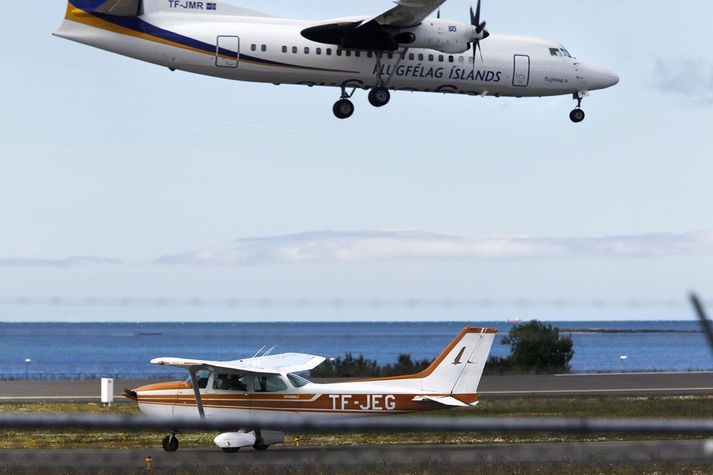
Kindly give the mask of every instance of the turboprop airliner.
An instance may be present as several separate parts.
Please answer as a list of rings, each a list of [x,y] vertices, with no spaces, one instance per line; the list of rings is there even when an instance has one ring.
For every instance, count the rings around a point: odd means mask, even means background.
[[[373,106],[382,107],[390,101],[391,91],[416,91],[502,97],[532,97],[572,95],[578,104],[569,117],[575,124],[586,118],[580,102],[591,92],[618,84],[619,77],[611,71],[579,61],[558,42],[536,38],[489,33],[481,16],[480,0],[475,11],[470,10],[470,24],[432,17],[446,0],[396,0],[396,6],[376,15],[339,18],[322,21],[311,21],[282,18],[221,2],[185,0],[69,0],[65,20],[57,32],[57,36],[168,68],[227,79],[268,83],[337,87],[342,93],[332,109],[336,117],[344,120],[355,113],[351,98],[357,89],[369,90],[368,99]]]
[[[477,389],[496,333],[494,329],[465,327],[425,371],[412,375],[317,385],[297,374],[318,367],[326,358],[312,355],[292,353],[273,355],[266,354],[236,361],[210,361],[168,357],[151,360],[153,364],[183,368],[191,375],[186,381],[155,384],[123,392],[125,396],[137,402],[143,414],[154,417],[185,420],[210,418],[215,420],[269,413],[284,418],[348,418],[411,413],[457,407],[475,407],[478,402]],[[231,432],[220,434],[214,440],[215,444],[226,452],[236,452],[245,446],[264,451],[271,445],[284,442],[284,433],[253,428],[231,428]],[[164,450],[171,452],[179,448],[176,430],[162,440]]]

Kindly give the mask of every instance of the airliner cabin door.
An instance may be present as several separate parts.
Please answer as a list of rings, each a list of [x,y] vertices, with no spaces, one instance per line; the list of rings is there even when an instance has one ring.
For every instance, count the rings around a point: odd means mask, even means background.
[[[239,64],[239,51],[240,42],[239,37],[235,36],[217,36],[216,59],[216,66],[223,68],[237,68]]]
[[[518,87],[526,87],[529,85],[530,73],[530,57],[526,55],[521,55],[518,54],[514,55],[513,78],[513,86]]]

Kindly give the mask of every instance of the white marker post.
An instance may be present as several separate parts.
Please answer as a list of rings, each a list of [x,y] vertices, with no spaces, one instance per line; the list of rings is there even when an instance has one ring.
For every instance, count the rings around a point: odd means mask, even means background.
[[[621,362],[621,371],[623,374],[624,370],[624,363],[628,358],[628,356],[626,355],[621,355],[619,358]]]
[[[101,378],[101,400],[102,404],[109,406],[113,403],[114,397],[114,382],[113,378]]]

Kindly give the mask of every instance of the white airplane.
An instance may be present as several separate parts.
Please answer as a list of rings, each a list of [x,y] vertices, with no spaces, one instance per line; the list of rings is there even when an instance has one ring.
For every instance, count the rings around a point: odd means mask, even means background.
[[[427,369],[418,374],[329,384],[315,384],[296,374],[317,367],[326,358],[305,354],[263,355],[241,360],[221,362],[176,358],[159,358],[152,360],[153,364],[184,368],[191,374],[187,381],[154,384],[123,392],[125,396],[137,402],[142,413],[151,417],[187,420],[198,418],[218,419],[263,414],[278,415],[281,420],[318,417],[345,418],[410,413],[456,407],[472,407],[478,404],[477,389],[496,333],[493,329],[465,327]],[[281,432],[242,428],[235,432],[223,433],[214,439],[215,444],[227,452],[237,452],[240,448],[251,446],[258,450],[266,450],[270,445],[284,442],[284,436]],[[163,439],[163,448],[170,452],[178,450],[179,442],[174,431]]]
[[[611,87],[620,81],[616,74],[576,59],[558,42],[542,39],[489,33],[481,16],[480,0],[475,13],[471,7],[469,24],[431,17],[446,0],[397,0],[391,9],[374,16],[358,16],[319,21],[311,21],[282,18],[220,2],[185,0],[69,0],[66,17],[56,36],[176,70],[229,79],[279,84],[339,87],[342,94],[332,109],[338,118],[345,119],[353,114],[354,106],[350,99],[357,89],[369,89],[369,102],[376,107],[384,106],[390,101],[390,91],[419,91],[502,97],[531,97],[573,95],[578,105],[569,115],[573,123],[585,120],[580,101],[591,91]]]

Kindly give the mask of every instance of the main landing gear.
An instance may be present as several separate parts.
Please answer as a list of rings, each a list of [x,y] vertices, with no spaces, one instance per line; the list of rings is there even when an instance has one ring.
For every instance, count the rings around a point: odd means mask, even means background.
[[[347,93],[345,87],[342,87],[342,93],[340,99],[334,104],[333,109],[334,115],[339,119],[346,119],[351,117],[355,110],[354,104],[350,100],[356,89],[354,89],[351,93]],[[388,89],[382,86],[371,89],[368,95],[368,99],[371,105],[375,107],[382,107],[389,103],[391,94]]]
[[[584,96],[577,93],[573,97],[579,102],[576,108],[570,112],[570,120],[574,123],[579,123],[584,120],[586,116],[585,112],[581,109],[582,99]]]

